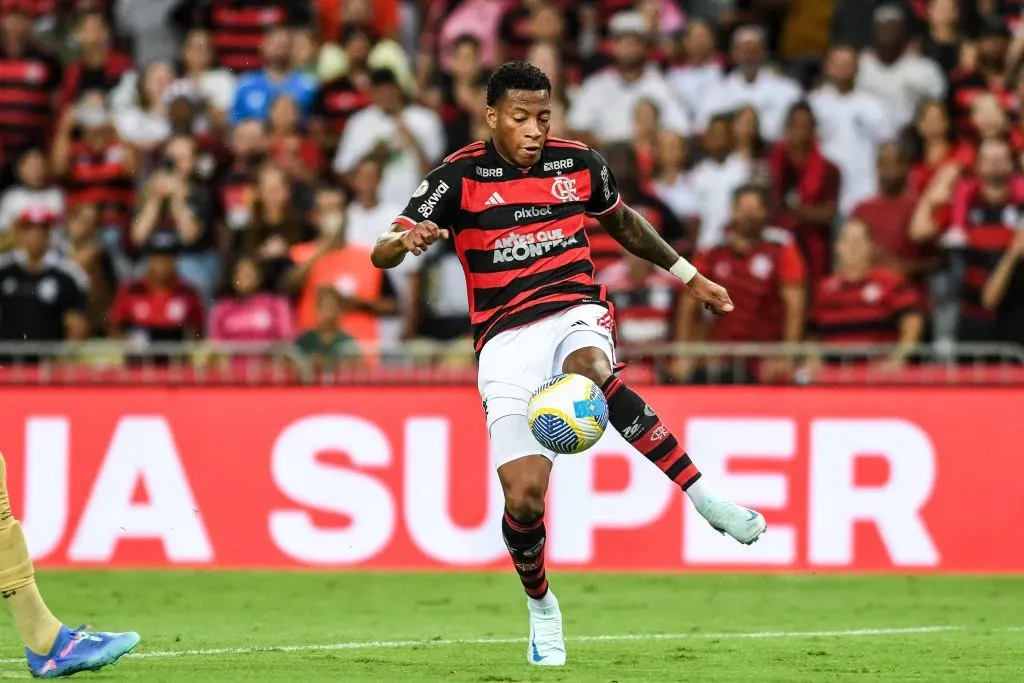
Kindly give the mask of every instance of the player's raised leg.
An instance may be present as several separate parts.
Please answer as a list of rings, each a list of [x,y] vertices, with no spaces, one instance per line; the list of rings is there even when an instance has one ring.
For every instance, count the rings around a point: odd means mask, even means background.
[[[530,622],[530,634],[526,658],[532,664],[546,666],[565,665],[566,655],[559,604],[548,584],[545,565],[546,532],[544,522],[545,498],[553,462],[543,455],[519,454],[538,450],[523,415],[509,415],[498,419],[491,425],[491,439],[507,453],[497,470],[504,494],[505,508],[502,524],[503,538],[526,593]]]
[[[0,593],[10,609],[24,645],[29,668],[33,676],[39,678],[57,678],[81,671],[96,670],[114,662],[134,647],[141,639],[137,633],[91,633],[81,629],[71,630],[55,618],[44,602],[35,582],[33,566],[20,524],[13,516],[6,487],[6,462],[0,453]]]
[[[583,375],[600,385],[608,401],[609,421],[625,439],[686,493],[698,511],[712,527],[744,544],[751,544],[766,531],[766,523],[762,514],[716,497],[701,479],[701,473],[674,436],[645,401],[613,373],[609,356],[600,348],[591,346],[577,349],[567,356],[563,364],[563,371]]]

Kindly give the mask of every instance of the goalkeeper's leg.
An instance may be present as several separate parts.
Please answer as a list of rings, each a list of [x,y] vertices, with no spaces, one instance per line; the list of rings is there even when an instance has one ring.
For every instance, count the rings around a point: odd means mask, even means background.
[[[54,678],[85,670],[94,670],[113,662],[133,648],[140,640],[136,633],[90,633],[81,629],[71,630],[55,618],[44,602],[35,581],[33,566],[21,525],[13,516],[6,487],[6,462],[0,453],[0,593],[11,611],[25,648],[30,670],[35,677]]]

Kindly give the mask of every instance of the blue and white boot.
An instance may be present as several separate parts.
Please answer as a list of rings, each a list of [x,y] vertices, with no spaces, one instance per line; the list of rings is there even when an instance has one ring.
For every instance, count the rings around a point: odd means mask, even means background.
[[[551,605],[543,607],[537,606],[533,600],[527,599],[530,618],[530,634],[527,653],[527,660],[531,665],[544,666],[564,666],[566,661],[566,650],[562,627],[562,618],[559,606],[554,594],[549,591],[548,596],[551,600]]]
[[[103,632],[87,632],[84,626],[74,630],[62,625],[57,637],[48,655],[39,655],[26,648],[25,650],[29,669],[34,678],[58,678],[68,676],[81,671],[95,671],[114,663],[121,657],[131,651],[142,640],[136,632],[117,633]]]

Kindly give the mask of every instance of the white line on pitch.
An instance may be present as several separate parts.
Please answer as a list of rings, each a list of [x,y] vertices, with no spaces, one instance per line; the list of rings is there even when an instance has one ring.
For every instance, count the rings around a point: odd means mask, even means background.
[[[361,641],[325,644],[237,647],[182,650],[145,651],[128,655],[132,658],[170,658],[186,656],[204,656],[237,655],[278,652],[284,653],[368,649],[398,649],[460,645],[492,645],[526,643],[526,637],[496,637],[489,638],[382,641]],[[718,633],[685,633],[586,635],[566,638],[571,642],[617,642],[626,641],[699,639],[706,640],[733,639],[775,639],[792,638],[882,636],[926,634],[962,630],[957,626],[926,626],[922,627],[857,629],[851,630],[734,632]],[[7,664],[24,663],[24,658],[0,659],[0,663]]]

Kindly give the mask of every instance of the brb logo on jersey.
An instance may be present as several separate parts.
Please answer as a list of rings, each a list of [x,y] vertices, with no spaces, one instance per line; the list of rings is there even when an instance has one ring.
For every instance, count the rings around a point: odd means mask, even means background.
[[[425,219],[432,215],[438,202],[448,191],[450,187],[445,181],[441,180],[438,186],[423,202],[416,211]]]
[[[527,260],[545,255],[555,248],[578,244],[576,237],[572,236],[565,238],[562,229],[543,230],[529,234],[521,234],[511,233],[495,242],[494,256],[493,263],[499,263]]]
[[[554,179],[551,190],[552,195],[561,202],[579,201],[575,179],[563,176],[560,176]]]

